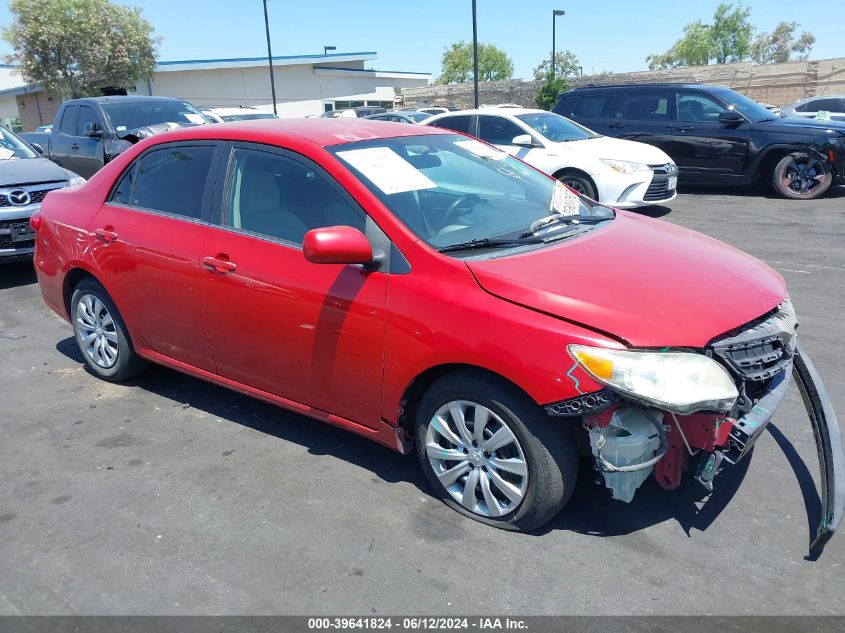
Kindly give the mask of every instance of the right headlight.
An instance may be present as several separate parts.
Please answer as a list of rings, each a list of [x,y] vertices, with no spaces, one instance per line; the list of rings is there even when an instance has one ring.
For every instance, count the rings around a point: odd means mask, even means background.
[[[738,391],[731,377],[723,366],[704,355],[687,352],[654,352],[623,350],[614,350],[578,345],[570,345],[567,350],[577,362],[598,381],[633,399],[680,415],[702,410],[726,412],[732,408],[738,396]]]
[[[647,164],[635,162],[610,159],[598,159],[601,163],[620,173],[628,174],[645,171],[651,171],[650,167]]]

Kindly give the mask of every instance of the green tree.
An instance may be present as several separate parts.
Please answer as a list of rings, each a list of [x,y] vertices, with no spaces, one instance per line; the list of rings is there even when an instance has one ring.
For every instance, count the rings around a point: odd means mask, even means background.
[[[567,83],[565,78],[558,75],[552,80],[551,73],[547,74],[545,83],[538,88],[535,92],[534,99],[538,108],[545,110],[550,110],[554,107],[561,93],[565,92],[567,88]]]
[[[581,66],[579,58],[569,49],[564,51],[559,51],[555,53],[555,75],[565,76],[575,76],[579,74]],[[535,79],[542,79],[547,77],[550,72],[550,54],[534,69],[533,74]]]
[[[740,61],[747,58],[750,52],[753,27],[749,21],[751,10],[739,4],[735,6],[731,3],[720,3],[714,12],[712,24],[705,24],[700,20],[687,24],[683,29],[684,35],[666,53],[649,55],[646,59],[650,69],[659,69],[687,66],[708,65],[712,59],[717,63],[726,63]]]
[[[441,74],[435,83],[442,84],[471,82],[473,78],[473,56],[472,43],[460,41],[445,49],[442,57]],[[504,80],[513,77],[513,63],[506,53],[494,45],[479,43],[478,48],[479,81]]]
[[[799,26],[796,22],[785,22],[781,21],[771,33],[759,33],[751,48],[751,57],[757,64],[784,63],[790,61],[792,54],[796,54],[796,59],[805,61],[808,57],[816,38],[810,33],[805,31],[796,37],[796,31]]]
[[[18,65],[23,79],[30,84],[40,84],[48,93],[74,98],[98,93],[101,86],[126,87],[152,74],[155,64],[158,39],[153,37],[153,26],[141,16],[141,9],[114,4],[108,0],[12,0],[8,6],[13,19],[11,25],[3,30],[3,38],[11,44],[14,53],[5,57],[8,62]]]

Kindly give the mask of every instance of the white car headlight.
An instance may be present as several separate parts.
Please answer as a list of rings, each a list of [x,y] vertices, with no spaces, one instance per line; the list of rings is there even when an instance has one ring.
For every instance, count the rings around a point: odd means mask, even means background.
[[[85,178],[78,176],[69,179],[67,187],[77,187],[85,184],[86,180]]]
[[[615,160],[613,159],[598,159],[601,163],[620,173],[628,174],[645,171],[651,171],[650,167],[646,164],[635,162]]]
[[[622,350],[614,350],[578,345],[570,345],[567,350],[577,362],[598,381],[631,398],[674,413],[685,414],[701,410],[726,412],[732,408],[738,396],[738,391],[731,377],[723,366],[704,355],[687,352],[653,352]]]

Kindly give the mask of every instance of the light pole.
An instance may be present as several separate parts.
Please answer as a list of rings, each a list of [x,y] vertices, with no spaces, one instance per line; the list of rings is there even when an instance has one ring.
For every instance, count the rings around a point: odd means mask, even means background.
[[[478,57],[477,25],[476,12],[476,0],[472,0],[472,14],[473,36],[473,70],[474,92],[474,107],[479,109],[479,90],[478,86],[479,80]]]
[[[264,13],[266,37],[267,42],[268,58],[271,86],[271,91],[273,106],[273,111],[277,116],[277,110],[275,86],[272,56],[270,36],[268,15],[267,0],[263,0]]]
[[[556,17],[565,15],[565,11],[561,10],[553,10],[553,31],[552,42],[551,65],[551,79],[554,80],[555,76],[555,60],[556,38]]]
[[[336,50],[336,46],[324,46],[324,55],[325,55],[329,52],[327,51],[332,51]]]

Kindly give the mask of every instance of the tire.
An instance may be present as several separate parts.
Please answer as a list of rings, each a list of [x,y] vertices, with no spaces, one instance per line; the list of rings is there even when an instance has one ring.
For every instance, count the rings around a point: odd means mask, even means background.
[[[586,175],[576,172],[563,172],[556,176],[559,181],[573,189],[577,192],[593,200],[597,200],[595,187],[591,181]]]
[[[416,438],[417,454],[426,477],[438,497],[453,509],[470,518],[498,528],[515,531],[530,531],[543,525],[557,515],[570,499],[577,479],[578,457],[571,429],[566,421],[550,419],[539,406],[506,381],[476,372],[456,372],[439,380],[428,389],[419,404],[416,415]],[[456,408],[463,415],[466,437],[474,437],[474,427],[482,414],[487,420],[481,430],[484,439],[478,447],[464,440],[456,421]],[[496,449],[490,452],[483,451],[487,446]],[[524,469],[524,476],[517,473]]]
[[[820,197],[828,190],[832,183],[833,178],[830,170],[826,169],[821,161],[804,153],[797,152],[788,155],[779,161],[774,170],[772,180],[775,190],[781,195],[787,198],[808,200]]]
[[[87,367],[100,378],[114,382],[124,381],[137,375],[146,368],[146,363],[137,355],[132,346],[126,326],[115,305],[103,287],[91,278],[83,280],[75,287],[71,297],[70,314],[76,341]]]

